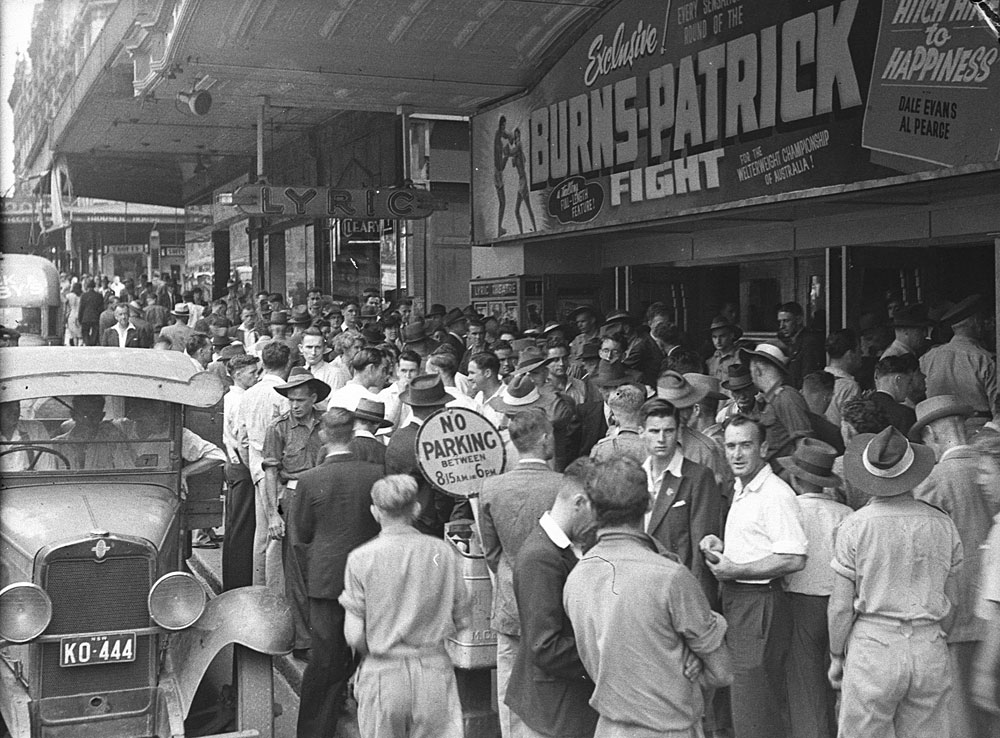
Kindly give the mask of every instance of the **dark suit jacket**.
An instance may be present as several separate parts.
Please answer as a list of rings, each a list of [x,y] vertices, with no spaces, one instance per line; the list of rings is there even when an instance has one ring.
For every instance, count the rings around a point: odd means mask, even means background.
[[[562,475],[553,471],[544,463],[532,461],[521,461],[509,472],[484,480],[480,498],[480,512],[479,523],[484,553],[488,565],[496,574],[494,589],[492,620],[494,631],[515,636],[521,632],[513,589],[513,565],[524,541],[537,524],[541,514],[551,508],[562,480]]]
[[[559,549],[537,523],[520,548],[514,567],[514,590],[519,610],[522,642],[512,669],[505,699],[506,704],[532,729],[545,735],[566,736],[584,736],[593,734],[599,714],[588,705],[594,687],[580,659],[571,622],[563,609],[562,598],[563,587],[577,560],[571,549]]]
[[[117,332],[113,326],[108,328],[102,333],[100,345],[108,347],[119,347],[119,337]],[[126,347],[137,348],[148,347],[143,344],[142,336],[137,328],[130,327],[126,334]]]
[[[880,391],[875,391],[869,396],[886,414],[891,424],[905,435],[909,435],[910,430],[916,421],[915,411],[911,408],[896,401],[887,393]]]
[[[711,603],[718,603],[718,582],[707,566],[699,549],[699,543],[704,536],[711,534],[721,536],[721,493],[713,473],[709,468],[685,458],[682,463],[680,480],[668,472],[652,509],[646,532],[668,551],[676,555],[681,563],[693,573]]]
[[[80,296],[80,300],[78,312],[78,319],[81,324],[86,323],[99,323],[100,315],[104,308],[104,299],[100,294],[93,290],[87,290]]]
[[[379,533],[379,527],[370,512],[372,484],[383,476],[382,468],[370,463],[358,461],[351,455],[346,453],[327,457],[322,464],[299,475],[298,482],[299,501],[292,522],[296,529],[304,556],[300,560],[304,562],[303,573],[309,598],[336,599],[343,590],[346,561],[350,552]]]
[[[604,412],[604,405],[603,401],[585,403],[578,405],[577,410],[581,428],[581,436],[579,456],[588,456],[595,444],[607,435],[608,427]]]
[[[824,416],[811,412],[808,413],[812,425],[813,435],[815,438],[831,445],[841,456],[845,451],[845,446],[840,428],[836,426],[828,419]]]
[[[351,451],[358,460],[365,461],[379,465],[384,469],[386,461],[386,445],[380,441],[366,436],[354,437],[350,444]]]
[[[821,332],[808,328],[803,328],[787,346],[789,358],[788,367],[788,383],[797,389],[801,389],[804,376],[814,371],[823,370],[826,358],[824,340],[824,336]]]
[[[418,500],[422,508],[415,522],[415,527],[422,532],[441,538],[444,533],[444,523],[450,519],[454,503],[453,499],[433,488],[419,469],[416,458],[416,438],[419,427],[413,422],[394,431],[385,452],[385,474],[408,474],[418,482]]]

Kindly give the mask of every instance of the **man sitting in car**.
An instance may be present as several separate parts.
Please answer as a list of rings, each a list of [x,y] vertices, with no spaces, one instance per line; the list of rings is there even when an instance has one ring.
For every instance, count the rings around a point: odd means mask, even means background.
[[[36,446],[49,440],[49,436],[41,422],[21,418],[20,401],[0,402],[0,473],[5,473],[32,470],[38,471],[52,469],[57,459],[51,454],[37,449],[16,450],[16,447]]]
[[[71,419],[72,427],[66,432],[53,438],[53,447],[69,460],[71,469],[119,469],[132,467],[134,462],[122,431],[110,421],[104,419],[105,398],[101,395],[77,395],[72,399]]]

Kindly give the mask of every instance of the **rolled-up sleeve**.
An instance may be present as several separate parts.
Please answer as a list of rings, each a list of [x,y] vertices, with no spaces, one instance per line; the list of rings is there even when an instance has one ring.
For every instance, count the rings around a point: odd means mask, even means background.
[[[786,494],[773,494],[768,496],[765,513],[763,519],[771,544],[771,549],[773,554],[807,555],[808,541],[799,519],[799,509],[795,501],[794,494],[790,492]]]
[[[843,523],[835,529],[834,556],[831,565],[835,572],[852,581],[856,581],[856,533],[853,526]]]

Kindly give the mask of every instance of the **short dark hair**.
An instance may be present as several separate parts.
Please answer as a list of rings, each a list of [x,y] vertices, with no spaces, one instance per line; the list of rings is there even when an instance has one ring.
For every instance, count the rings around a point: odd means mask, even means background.
[[[678,325],[668,322],[661,322],[653,329],[653,337],[672,345],[678,345],[682,344],[682,331]]]
[[[650,417],[673,417],[678,426],[680,425],[679,411],[672,403],[662,398],[653,398],[648,400],[641,406],[640,411],[643,423]]]
[[[494,354],[500,350],[513,351],[513,348],[510,342],[502,340],[498,340],[492,344],[492,349]]]
[[[322,295],[322,290],[320,287],[316,286],[311,286],[307,291],[307,295],[315,293],[318,293]]]
[[[681,374],[690,373],[703,374],[705,368],[704,363],[700,356],[697,352],[685,349],[681,349],[673,352],[661,362],[661,374],[663,365],[670,370]]]
[[[623,332],[619,331],[614,331],[600,337],[602,343],[609,340],[615,342],[620,348],[623,353],[628,349],[628,340]]]
[[[414,351],[410,350],[404,350],[399,355],[398,362],[406,361],[417,364],[419,368],[421,362],[421,356]]]
[[[323,334],[321,330],[317,327],[311,325],[303,331],[302,336],[318,336],[323,338]]]
[[[458,369],[458,361],[454,353],[448,352],[434,352],[428,357],[427,364],[436,367],[444,372],[447,376],[454,376]]]
[[[842,409],[842,420],[846,422],[858,433],[879,433],[890,425],[890,421],[885,411],[874,399],[857,399],[846,402]]]
[[[354,373],[360,372],[370,365],[381,365],[385,359],[385,354],[379,349],[372,347],[362,347],[355,355],[351,362],[351,368]]]
[[[351,441],[353,431],[354,415],[349,411],[343,408],[333,407],[325,412],[322,419],[322,428],[326,435],[329,442],[337,444],[345,444]]]
[[[830,332],[826,340],[825,348],[827,353],[831,358],[836,359],[842,358],[846,353],[858,347],[858,338],[854,331],[850,329],[839,329]]]
[[[639,526],[649,506],[649,496],[646,473],[638,462],[626,456],[621,456],[596,464],[588,475],[585,488],[594,508],[598,527],[603,528],[621,525]]]
[[[535,407],[514,414],[509,423],[509,431],[511,441],[519,452],[523,453],[535,447],[540,441],[543,434],[547,433],[552,434],[553,429],[551,423],[542,409]]]
[[[800,317],[804,315],[803,306],[797,302],[790,301],[780,304],[777,312],[785,312]]]
[[[242,354],[244,355],[239,355],[230,360],[228,364],[228,369],[231,374],[248,366],[256,366],[259,361],[258,357],[251,354]]]
[[[197,352],[210,345],[209,339],[204,334],[194,333],[185,341],[185,352],[190,356],[194,356]]]
[[[284,368],[289,362],[291,354],[291,348],[286,344],[279,341],[270,341],[264,347],[261,352],[261,360],[265,369],[270,370],[275,370]]]
[[[756,435],[756,439],[759,443],[763,443],[766,439],[766,433],[762,425],[756,420],[748,416],[741,413],[730,417],[723,423],[723,434],[731,427],[742,427],[748,425],[752,425],[755,429]]]
[[[474,354],[470,359],[470,363],[474,362],[481,371],[492,371],[495,377],[499,375],[500,363],[496,355],[491,352],[485,351]]]
[[[919,362],[913,354],[907,353],[903,354],[883,357],[876,363],[874,375],[878,378],[893,374],[911,374],[919,368]]]
[[[803,383],[802,390],[817,391],[821,390],[832,392],[834,388],[836,379],[834,375],[828,372],[820,370],[810,373],[803,378]]]
[[[568,353],[570,346],[564,337],[560,336],[552,336],[546,340],[545,345],[546,351],[555,348],[562,348],[567,350]]]

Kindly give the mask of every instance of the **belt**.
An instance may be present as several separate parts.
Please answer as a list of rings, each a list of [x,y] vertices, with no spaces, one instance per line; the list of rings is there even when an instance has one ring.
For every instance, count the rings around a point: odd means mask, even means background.
[[[874,614],[860,614],[856,621],[860,623],[866,623],[883,626],[906,633],[917,632],[927,629],[932,629],[940,630],[941,626],[939,621],[925,619],[907,620]]]
[[[749,583],[733,581],[727,581],[723,582],[723,587],[739,591],[750,591],[761,592],[767,590],[774,590],[781,591],[783,587],[780,579],[773,579],[768,582],[754,583]]]

